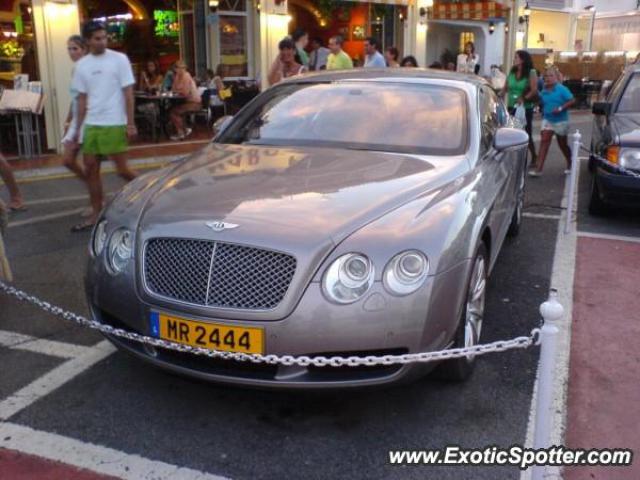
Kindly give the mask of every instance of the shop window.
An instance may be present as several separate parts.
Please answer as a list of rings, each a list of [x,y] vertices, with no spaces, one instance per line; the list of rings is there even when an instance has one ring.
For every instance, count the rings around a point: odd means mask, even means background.
[[[468,42],[473,42],[475,45],[475,37],[473,33],[471,32],[461,32],[460,35],[459,48],[459,52],[464,52],[464,45]]]
[[[178,0],[178,7],[181,33],[180,36],[180,55],[187,65],[189,71],[199,77],[204,76],[207,67],[206,26],[206,14],[208,11],[208,0]]]
[[[219,9],[220,11],[229,12],[246,12],[246,0],[224,0],[220,2]]]
[[[24,1],[20,6],[19,14],[10,21],[0,21],[0,86],[12,88],[15,75],[20,74],[29,75],[28,81],[39,81],[39,76],[32,13],[32,7]]]
[[[245,79],[250,77],[251,40],[249,24],[250,19],[246,0],[222,0],[218,12],[218,26],[217,31],[218,43],[218,62],[221,66],[224,77],[231,79]]]

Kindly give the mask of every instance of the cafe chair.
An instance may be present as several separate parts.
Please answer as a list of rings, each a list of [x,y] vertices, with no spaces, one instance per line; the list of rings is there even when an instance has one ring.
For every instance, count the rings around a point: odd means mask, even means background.
[[[200,110],[188,113],[191,124],[195,124],[198,118],[203,118],[208,127],[212,122],[211,113],[209,107],[210,100],[212,95],[212,91],[215,92],[215,90],[209,89],[204,89],[201,96],[201,101],[202,107]]]
[[[154,104],[150,103],[143,103],[136,106],[134,120],[140,131],[148,132],[151,139],[155,142],[159,142],[159,136],[158,134],[162,127],[159,120],[159,113],[153,109]]]

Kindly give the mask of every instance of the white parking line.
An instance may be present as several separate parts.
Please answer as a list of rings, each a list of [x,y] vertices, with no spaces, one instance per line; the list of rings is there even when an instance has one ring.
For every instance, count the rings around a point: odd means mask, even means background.
[[[7,331],[0,331],[0,346],[7,347],[11,349],[21,350],[63,358],[72,358],[89,353],[92,348],[63,342],[44,339]]]
[[[26,408],[41,398],[49,394],[83,372],[110,355],[116,350],[108,341],[104,340],[94,347],[89,348],[87,352],[60,365],[23,388],[0,402],[0,420],[6,420],[17,413]]]
[[[527,218],[546,219],[558,221],[561,217],[560,215],[554,214],[546,214],[536,213],[524,212],[522,215]]]
[[[23,426],[11,423],[0,423],[0,447],[10,449],[60,462],[104,475],[108,475],[127,480],[225,480],[225,477],[208,474],[203,472],[186,468],[182,468],[159,461],[154,461],[98,445],[83,442],[56,434],[36,430]]]
[[[45,204],[65,202],[70,202],[84,200],[89,200],[89,195],[75,195],[77,196],[72,196],[49,198],[44,199],[30,200],[23,203],[27,206],[31,206]]]
[[[58,197],[41,199],[31,200],[24,202],[25,206],[45,205],[53,203],[63,203],[81,201],[85,200],[88,201],[90,196],[86,195],[79,195],[62,197]],[[118,192],[109,192],[105,194],[105,198],[108,199],[115,195]]]
[[[45,215],[38,216],[23,220],[11,222],[8,224],[8,228],[12,228],[35,224],[49,221],[53,220],[81,214],[85,209],[87,207],[82,207],[74,209],[59,212]]]
[[[564,209],[561,214],[556,241],[550,286],[558,290],[558,300],[564,308],[564,317],[557,323],[558,330],[553,389],[553,401],[550,414],[551,420],[550,445],[560,445],[564,444],[566,425],[570,350],[574,282],[577,238],[576,231],[576,223],[571,223],[572,227],[569,233],[565,234],[562,226],[565,222],[565,218],[569,213],[567,209],[570,176],[567,176],[561,205]],[[539,373],[537,373],[533,391],[525,442],[527,446],[532,446],[536,416],[535,403],[538,387],[538,379]],[[562,477],[558,467],[547,467],[544,479],[561,479]],[[527,480],[531,479],[531,468],[521,473],[520,480]],[[578,190],[576,188],[574,205],[577,205]]]
[[[588,232],[578,232],[578,237],[610,240],[631,242],[640,243],[640,238],[628,236],[596,233]]]

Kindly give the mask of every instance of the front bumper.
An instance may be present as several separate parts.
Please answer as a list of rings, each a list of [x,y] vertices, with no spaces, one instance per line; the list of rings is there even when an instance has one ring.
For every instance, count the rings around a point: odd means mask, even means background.
[[[188,318],[232,325],[265,328],[265,354],[288,355],[359,356],[412,353],[442,349],[448,346],[457,326],[470,262],[463,262],[452,269],[428,279],[420,290],[407,297],[393,297],[377,281],[365,298],[351,305],[333,305],[324,298],[319,283],[311,283],[290,315],[278,321],[242,321],[192,315],[177,306],[170,313]],[[216,382],[270,388],[342,388],[372,386],[409,381],[430,371],[435,364],[367,367],[306,367],[271,365],[215,359],[161,349],[154,349],[126,339],[107,337],[117,346],[155,365],[178,373]],[[136,293],[133,271],[115,277],[103,272],[99,262],[91,262],[86,281],[87,294],[93,318],[102,323],[151,336],[150,311],[166,310],[142,301]]]
[[[608,204],[626,207],[640,207],[640,179],[629,175],[617,173],[611,168],[601,164],[598,164],[594,173],[595,178],[602,201]]]

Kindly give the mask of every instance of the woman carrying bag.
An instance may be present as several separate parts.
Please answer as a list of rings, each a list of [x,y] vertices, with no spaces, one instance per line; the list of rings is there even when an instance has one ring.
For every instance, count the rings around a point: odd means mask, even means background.
[[[533,62],[529,52],[522,50],[518,50],[515,55],[514,64],[506,80],[503,93],[507,101],[507,105],[510,115],[515,115],[519,106],[524,107],[525,115],[525,130],[529,135],[529,142],[528,146],[532,156],[531,165],[535,165],[537,161],[537,157],[532,136],[533,109],[538,98],[538,78],[536,70],[533,67]]]

